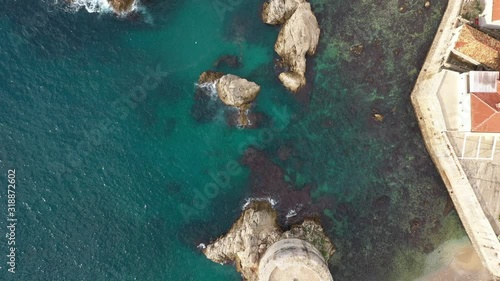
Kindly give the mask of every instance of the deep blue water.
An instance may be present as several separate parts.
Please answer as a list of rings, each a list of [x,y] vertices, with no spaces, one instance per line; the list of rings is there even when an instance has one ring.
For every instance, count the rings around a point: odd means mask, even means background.
[[[242,205],[248,197],[271,194],[279,201],[280,213],[297,202],[309,206],[309,211],[321,217],[328,234],[337,246],[337,252],[329,265],[336,280],[411,280],[421,273],[425,254],[446,240],[465,235],[455,213],[442,214],[448,197],[423,145],[409,102],[410,91],[447,1],[434,1],[430,12],[417,4],[407,4],[410,10],[403,15],[398,12],[398,1],[311,1],[323,31],[317,55],[308,62],[309,88],[296,97],[285,90],[276,79],[273,46],[279,28],[263,25],[259,17],[262,1],[144,1],[142,14],[124,19],[108,14],[92,14],[85,11],[68,12],[63,4],[24,0],[20,1],[1,1],[0,28],[0,215],[7,226],[7,169],[16,170],[16,274],[7,272],[8,239],[0,243],[0,280],[239,280],[239,274],[230,266],[221,266],[207,260],[195,247],[201,242],[208,242],[225,232],[240,214]],[[259,83],[263,88],[252,111],[260,114],[263,120],[257,129],[239,129],[228,125],[227,117],[232,111],[216,101],[196,98],[194,85],[200,73],[210,69],[231,72]],[[239,68],[213,65],[219,57],[227,54],[239,56],[242,64]],[[245,162],[245,150],[255,146],[260,153],[255,165]],[[364,53],[358,57],[348,50],[355,44],[364,44]],[[217,179],[230,181],[226,187],[207,191]],[[386,116],[381,124],[371,119],[374,111]]]

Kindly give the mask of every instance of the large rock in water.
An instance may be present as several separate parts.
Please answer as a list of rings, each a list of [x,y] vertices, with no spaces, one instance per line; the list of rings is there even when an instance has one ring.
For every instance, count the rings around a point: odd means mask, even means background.
[[[295,92],[306,84],[305,76],[306,66],[306,55],[314,55],[319,41],[320,30],[315,16],[312,11],[309,3],[302,3],[297,8],[291,17],[285,23],[279,33],[278,38],[275,44],[275,50],[282,59],[285,64],[289,66],[290,70],[293,74],[286,74],[279,77],[283,84],[293,92]]]
[[[251,103],[257,96],[260,91],[260,86],[255,83],[231,74],[226,74],[219,79],[216,86],[218,95],[221,100],[227,105],[239,107]]]
[[[224,74],[220,72],[206,71],[201,74],[198,80],[198,84],[201,86],[208,87],[215,91],[222,102],[227,105],[235,107],[239,110],[237,124],[240,126],[245,127],[249,126],[248,110],[260,91],[260,86],[255,83],[231,74]]]
[[[279,33],[275,46],[275,50],[282,59],[282,64],[286,65],[288,71],[280,74],[279,77],[284,86],[293,92],[296,92],[306,84],[305,74],[306,68],[306,55],[314,55],[319,39],[320,31],[316,17],[312,11],[309,3],[304,0],[272,0],[268,3],[264,3],[262,18],[265,23],[272,24],[280,24],[284,23]]]
[[[218,239],[203,250],[204,254],[211,260],[218,263],[235,263],[238,270],[246,281],[268,281],[272,279],[262,280],[262,276],[279,276],[286,277],[277,280],[289,281],[294,279],[294,273],[299,275],[301,280],[314,280],[327,281],[332,280],[327,265],[327,261],[333,254],[335,250],[333,245],[329,239],[323,232],[322,227],[316,222],[312,220],[306,220],[300,225],[295,225],[288,231],[283,233],[277,222],[277,213],[267,201],[256,201],[251,203],[227,234]],[[306,253],[304,255],[296,255],[297,251]],[[282,273],[285,267],[288,273]],[[315,255],[306,254],[316,252]],[[271,253],[266,254],[269,248]],[[284,246],[280,245],[282,241]]]

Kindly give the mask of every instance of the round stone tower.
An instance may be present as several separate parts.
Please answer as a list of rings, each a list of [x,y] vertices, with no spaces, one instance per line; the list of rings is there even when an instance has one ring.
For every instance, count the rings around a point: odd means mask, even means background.
[[[271,245],[266,251],[259,263],[258,280],[261,281],[333,281],[327,265],[321,253],[310,243],[300,239],[291,238],[281,240]]]

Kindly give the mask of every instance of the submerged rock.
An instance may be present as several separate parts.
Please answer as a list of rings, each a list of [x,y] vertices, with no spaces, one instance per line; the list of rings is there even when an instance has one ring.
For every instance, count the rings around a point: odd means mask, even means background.
[[[306,55],[314,55],[319,41],[320,30],[315,16],[311,9],[311,4],[302,0],[272,0],[268,3],[265,2],[262,14],[263,22],[270,24],[279,24],[284,23],[280,31],[274,47],[288,71],[280,74],[279,78],[283,85],[291,91],[296,92],[303,87],[306,83],[305,73],[306,69]]]
[[[264,126],[269,123],[269,118],[265,113],[252,110],[248,109],[243,115],[244,119],[243,121],[246,122],[245,128],[255,129]],[[231,127],[236,127],[241,126],[241,121],[242,114],[240,110],[227,110],[225,113],[225,117],[227,125]]]
[[[350,48],[351,53],[357,56],[359,56],[363,54],[364,50],[364,46],[363,44],[360,44],[356,45]]]
[[[384,116],[382,114],[378,113],[373,113],[372,117],[375,121],[380,122],[382,122],[384,120]]]
[[[323,232],[322,227],[316,222],[312,220],[306,220],[300,225],[295,225],[288,231],[283,233],[277,222],[277,213],[268,201],[253,201],[247,208],[228,233],[203,249],[204,254],[212,261],[224,264],[234,262],[238,270],[246,281],[267,281],[271,279],[265,277],[278,275],[290,281],[299,276],[303,280],[332,280],[327,265],[327,261],[333,254],[335,250],[333,245],[329,239]],[[272,279],[276,280],[286,280],[284,279]]]
[[[240,61],[240,58],[236,55],[223,55],[216,60],[213,65],[214,67],[218,67],[224,65],[226,65],[233,68],[240,68],[242,65]]]
[[[203,87],[199,85],[195,89],[194,101],[193,105],[191,109],[191,115],[197,122],[202,123],[207,123],[213,120],[216,116],[218,110],[220,106],[213,99],[211,95],[212,89],[209,87]]]

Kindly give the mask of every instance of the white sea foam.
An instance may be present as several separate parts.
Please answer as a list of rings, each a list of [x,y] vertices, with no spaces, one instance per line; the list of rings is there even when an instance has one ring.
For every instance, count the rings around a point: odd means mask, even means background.
[[[259,198],[249,198],[245,199],[245,202],[242,207],[242,210],[244,210],[248,207],[251,202],[256,201],[267,201],[274,207],[278,202],[274,199],[270,197],[261,197]]]
[[[253,124],[248,116],[249,116],[250,109],[245,109],[244,114],[245,118],[246,116],[247,122],[247,126],[252,126]]]
[[[294,209],[290,209],[287,214],[286,217],[286,219],[288,219],[296,216],[301,209],[302,209],[303,205],[304,204],[297,204],[295,208]]]
[[[199,249],[206,249],[206,245],[204,243],[200,243],[197,247]]]
[[[297,215],[297,211],[293,209],[291,211],[290,209],[286,216],[287,219],[293,217]]]
[[[98,14],[115,13],[112,7],[107,0],[71,0],[70,7],[73,11],[77,11],[83,8],[90,13],[100,13]],[[138,0],[135,0],[131,7],[130,12],[120,14],[120,16],[125,16],[129,13],[133,11],[138,11]]]
[[[202,89],[205,94],[209,95],[212,100],[216,100],[218,97],[217,91],[216,88],[216,83],[212,82],[206,82],[201,84],[195,83],[195,84],[198,88]]]
[[[92,13],[112,13],[114,12],[111,6],[107,0],[74,0],[70,2],[70,7],[76,11],[81,10],[79,9],[84,8],[87,12]]]

